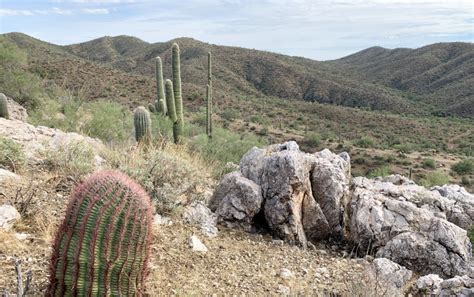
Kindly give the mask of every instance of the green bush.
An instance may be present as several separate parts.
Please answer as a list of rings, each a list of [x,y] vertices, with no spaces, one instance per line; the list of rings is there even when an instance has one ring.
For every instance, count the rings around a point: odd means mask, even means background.
[[[254,146],[263,146],[267,144],[263,139],[251,133],[241,135],[216,126],[213,132],[214,134],[212,140],[209,140],[205,134],[201,134],[191,139],[191,148],[200,153],[203,159],[212,164],[215,169],[214,174],[218,176],[225,174],[227,169],[226,164],[230,162],[237,164],[240,162],[240,158],[251,148]]]
[[[367,175],[369,178],[380,177],[388,176],[390,173],[390,168],[387,166],[380,166],[369,171]]]
[[[449,183],[449,176],[441,172],[433,172],[428,174],[424,177],[425,178],[420,179],[418,183],[423,186],[428,188],[439,185],[439,186],[444,185]]]
[[[22,149],[20,145],[13,141],[4,137],[0,136],[0,166],[11,171],[15,171],[22,167],[25,163],[25,157]]]
[[[224,119],[228,121],[232,121],[240,116],[240,112],[238,110],[232,109],[226,109],[220,113],[220,116]]]
[[[320,145],[321,143],[321,138],[319,134],[313,132],[309,132],[307,136],[305,138],[306,142],[309,146],[316,147]]]
[[[455,164],[450,168],[459,175],[469,175],[474,173],[474,161],[471,159],[467,159],[460,161]]]
[[[363,148],[371,148],[375,146],[374,140],[368,137],[363,137],[353,143],[355,144],[353,145]]]
[[[85,133],[89,136],[98,138],[108,143],[119,143],[128,139],[132,130],[132,117],[130,112],[121,105],[117,103],[109,101],[100,101],[96,102],[90,103],[85,106],[84,107],[91,116],[85,121],[84,128]]]
[[[422,166],[425,168],[431,169],[435,169],[436,168],[436,164],[434,160],[427,158],[429,159],[424,159],[422,163]]]

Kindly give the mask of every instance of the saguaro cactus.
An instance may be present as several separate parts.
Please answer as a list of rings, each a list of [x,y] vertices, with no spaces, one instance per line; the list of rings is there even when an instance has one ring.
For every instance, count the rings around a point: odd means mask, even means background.
[[[168,115],[173,124],[176,123],[177,119],[175,106],[175,102],[173,90],[173,84],[171,80],[167,79],[165,83],[166,92],[166,96],[168,111]]]
[[[175,143],[179,143],[182,140],[184,125],[183,104],[182,99],[181,76],[180,71],[180,52],[178,44],[174,43],[172,47],[172,68],[173,86],[175,103],[176,117],[177,115],[176,125],[173,126],[174,137]]]
[[[8,119],[9,119],[8,103],[7,98],[3,93],[0,93],[0,117],[2,117]]]
[[[208,52],[208,82],[206,92],[206,100],[207,122],[206,131],[209,138],[212,138],[212,69],[211,52]]]
[[[162,62],[160,57],[156,57],[155,62],[155,71],[157,87],[157,93],[156,110],[164,115],[168,114],[167,113],[167,106],[165,96],[165,92],[164,88],[163,77]]]
[[[148,111],[145,107],[141,106],[140,106],[134,110],[134,117],[135,137],[137,142],[143,142],[147,143],[147,142],[151,141],[151,134],[152,136],[151,127],[151,120],[150,115]]]
[[[150,250],[151,234],[152,208],[149,196],[140,186],[128,177],[117,171],[102,171],[92,175],[76,188],[72,194],[67,208],[65,217],[58,230],[54,243],[50,269],[50,282],[47,296],[118,296],[141,295],[145,292],[144,281],[148,273],[148,262]]]

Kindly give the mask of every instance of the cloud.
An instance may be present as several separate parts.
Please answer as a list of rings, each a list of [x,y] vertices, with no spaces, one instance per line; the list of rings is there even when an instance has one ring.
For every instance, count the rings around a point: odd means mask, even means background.
[[[92,9],[90,8],[88,9],[82,9],[81,11],[88,14],[109,14],[109,10],[104,8],[96,8]]]
[[[0,9],[0,16],[31,16],[35,14],[32,11],[28,10],[9,9]]]

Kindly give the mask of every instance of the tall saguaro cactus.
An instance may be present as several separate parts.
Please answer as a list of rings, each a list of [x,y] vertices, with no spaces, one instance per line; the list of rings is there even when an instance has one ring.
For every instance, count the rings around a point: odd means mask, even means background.
[[[150,199],[142,187],[125,175],[117,171],[103,171],[92,175],[76,188],[71,197],[67,208],[65,217],[58,230],[54,243],[50,269],[50,282],[47,296],[118,296],[141,295],[145,293],[145,285],[144,281],[148,273],[148,262],[150,251],[151,235],[152,207]]]
[[[183,107],[182,96],[181,80],[180,65],[180,52],[178,44],[174,43],[172,46],[172,71],[173,85],[175,104],[176,116],[177,118],[176,123],[173,127],[174,139],[175,143],[179,143],[182,139],[183,135],[184,123]]]
[[[173,85],[172,80],[168,79],[165,81],[166,97],[168,109],[168,115],[173,124],[176,123],[177,119],[176,111],[175,106],[175,102],[173,90]]]
[[[208,82],[206,92],[206,101],[207,121],[206,132],[208,136],[208,138],[212,138],[212,69],[211,52],[208,52]]]
[[[147,143],[151,141],[151,134],[152,136],[151,127],[151,120],[150,115],[148,111],[145,107],[141,106],[140,106],[135,109],[134,113],[134,117],[135,137],[137,142],[142,143]]]
[[[155,62],[155,71],[157,87],[157,93],[156,110],[164,115],[168,114],[167,113],[167,106],[165,96],[165,92],[164,88],[163,77],[162,62],[160,57],[156,57]]]
[[[8,101],[6,96],[2,93],[0,93],[0,117],[2,117],[8,119],[9,119]]]

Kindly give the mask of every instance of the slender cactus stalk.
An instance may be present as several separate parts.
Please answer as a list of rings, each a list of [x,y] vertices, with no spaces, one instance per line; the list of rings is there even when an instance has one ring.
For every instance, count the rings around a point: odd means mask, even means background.
[[[173,84],[171,80],[167,79],[165,83],[166,93],[166,97],[168,109],[168,115],[173,124],[177,121],[174,96],[173,89]]]
[[[182,141],[184,126],[183,104],[182,99],[181,77],[180,66],[180,52],[178,44],[174,43],[172,47],[172,65],[173,85],[175,104],[176,115],[177,119],[176,121],[176,125],[173,126],[174,138],[175,143],[178,143]]]
[[[211,52],[208,52],[208,82],[206,92],[206,101],[207,121],[206,132],[208,136],[208,138],[212,138],[212,62],[211,58],[212,58]]]
[[[167,113],[167,106],[165,96],[165,92],[164,88],[163,77],[162,62],[160,57],[156,57],[155,62],[155,72],[157,87],[157,93],[156,110],[160,113],[164,115],[168,114]]]

